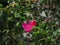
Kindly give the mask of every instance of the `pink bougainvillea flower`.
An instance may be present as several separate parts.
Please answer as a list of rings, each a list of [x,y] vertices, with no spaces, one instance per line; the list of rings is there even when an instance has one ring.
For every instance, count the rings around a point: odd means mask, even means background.
[[[36,26],[36,20],[29,20],[27,23],[27,21],[22,23],[22,26],[26,32],[31,32],[34,26]]]

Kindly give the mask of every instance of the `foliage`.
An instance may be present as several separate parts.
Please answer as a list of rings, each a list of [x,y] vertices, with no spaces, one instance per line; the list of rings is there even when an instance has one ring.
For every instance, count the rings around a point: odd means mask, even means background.
[[[4,5],[6,3],[0,3],[0,45],[30,45],[28,44],[33,45],[60,45],[60,9],[59,4],[60,6],[60,0],[4,0],[3,2],[7,1],[5,2],[8,4]],[[37,20],[37,24],[35,28],[34,26],[34,29],[29,33],[33,36],[31,38],[27,40],[28,39],[24,38],[23,33],[25,33],[24,29],[22,28],[22,24],[24,21],[28,21],[29,20]]]

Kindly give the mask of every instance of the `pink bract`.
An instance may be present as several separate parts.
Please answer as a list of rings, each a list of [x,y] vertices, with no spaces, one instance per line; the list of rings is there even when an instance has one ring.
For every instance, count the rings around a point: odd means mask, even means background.
[[[36,20],[31,20],[30,23],[32,26],[36,26]]]

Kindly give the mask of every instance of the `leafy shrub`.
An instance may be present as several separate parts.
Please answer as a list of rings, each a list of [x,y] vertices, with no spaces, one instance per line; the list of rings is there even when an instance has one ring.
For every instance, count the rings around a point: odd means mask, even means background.
[[[59,4],[60,6],[60,0],[2,0],[2,3],[0,0],[0,45],[60,45],[60,9]],[[31,32],[26,33],[23,27],[22,28],[22,23],[25,21],[29,21],[30,20],[36,20],[37,21],[37,25],[35,26]],[[28,37],[23,37],[26,36]]]

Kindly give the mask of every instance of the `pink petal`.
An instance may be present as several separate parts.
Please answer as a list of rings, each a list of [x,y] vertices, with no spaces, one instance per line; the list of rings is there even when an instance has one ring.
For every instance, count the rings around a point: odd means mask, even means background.
[[[22,23],[22,27],[25,28],[27,25],[26,21],[25,23]]]
[[[36,26],[36,20],[31,20],[30,23],[32,26]]]
[[[24,28],[26,32],[29,32],[34,28],[30,25],[28,25]]]

